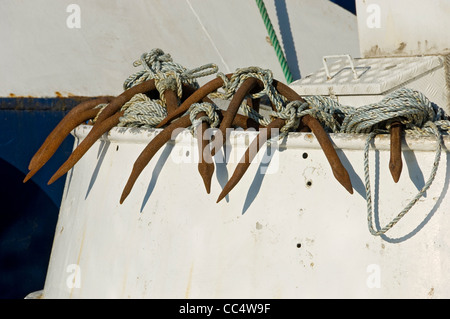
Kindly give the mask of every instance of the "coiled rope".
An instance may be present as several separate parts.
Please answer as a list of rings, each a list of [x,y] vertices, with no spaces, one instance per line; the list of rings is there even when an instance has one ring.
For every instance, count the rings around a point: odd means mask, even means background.
[[[439,166],[443,144],[442,135],[450,130],[450,120],[443,110],[429,100],[420,92],[406,88],[401,88],[388,95],[380,102],[356,108],[340,105],[330,98],[313,96],[305,98],[315,112],[314,116],[321,122],[324,127],[328,127],[331,132],[351,133],[368,133],[364,149],[364,174],[367,208],[367,218],[369,230],[372,235],[377,236],[384,234],[403,218],[430,187],[435,178]],[[405,207],[385,226],[378,230],[374,229],[369,166],[369,153],[370,143],[376,135],[389,132],[390,125],[395,122],[401,122],[404,126],[405,135],[422,136],[435,136],[437,143],[434,161],[429,178],[423,187]]]

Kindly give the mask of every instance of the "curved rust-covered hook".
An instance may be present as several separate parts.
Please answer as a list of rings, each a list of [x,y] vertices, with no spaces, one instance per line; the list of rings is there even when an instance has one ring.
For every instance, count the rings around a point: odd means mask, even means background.
[[[190,120],[189,115],[185,115],[167,126],[151,141],[141,153],[135,162],[131,173],[122,193],[120,204],[122,204],[129,194],[137,179],[142,171],[147,165],[153,157],[160,149],[164,145],[173,137],[173,132],[180,128],[185,128],[192,124]],[[212,159],[207,152],[203,154],[202,162],[207,164],[199,164],[198,168],[204,182],[205,187],[209,193],[211,183],[211,179],[214,171],[214,165]],[[202,151],[209,148],[209,140],[201,138],[203,140],[198,144],[202,146]],[[234,120],[239,120],[243,124],[246,117],[241,115]],[[206,122],[202,122],[202,131],[204,131],[208,126]],[[205,96],[202,101],[212,103],[212,101]],[[197,116],[197,118],[206,115],[204,112],[200,112]],[[221,111],[221,115],[226,114],[226,111]]]
[[[72,153],[66,161],[51,178],[48,183],[50,185],[70,170],[81,158],[89,149],[101,136],[119,123],[119,119],[124,115],[124,111],[119,111],[125,103],[127,103],[135,94],[142,93],[147,93],[155,90],[156,88],[154,79],[151,79],[137,85],[125,91],[117,97],[112,100],[103,110],[99,115],[91,130],[85,138]]]
[[[311,116],[307,115],[302,118],[302,122],[311,129],[318,141],[331,167],[333,174],[338,182],[351,194],[353,194],[353,189],[351,181],[348,172],[342,164],[333,146],[326,133],[323,129],[319,122]]]
[[[232,124],[233,127],[240,127],[244,129],[245,130],[252,128],[251,129],[259,130],[260,128],[264,128],[265,126],[259,124],[259,123],[252,119],[246,116],[240,114],[236,114]],[[220,111],[223,117],[225,115],[227,111],[226,110],[222,110]]]
[[[217,150],[218,150],[222,147],[226,140],[227,129],[231,128],[231,127],[240,107],[242,102],[247,95],[258,83],[257,78],[247,78],[242,84],[239,88],[234,95],[220,124],[219,129],[220,133],[214,135],[213,148],[210,155],[214,156]],[[221,138],[217,137],[221,135]]]
[[[178,107],[178,99],[176,93],[172,90],[169,89],[165,91],[164,90],[163,94],[166,101],[166,107],[168,114],[172,114]]]
[[[267,140],[271,138],[272,129],[279,129],[285,124],[285,120],[278,118],[271,122],[266,128],[267,130],[265,134],[260,133],[252,142],[246,151],[244,155],[238,164],[233,174],[223,189],[217,200],[217,203],[221,201],[237,184],[241,179],[249,167],[253,159],[262,146]]]
[[[199,156],[198,170],[201,176],[204,183],[205,188],[208,194],[210,193],[212,176],[214,172],[215,168],[213,161],[209,143],[210,143],[209,139],[205,138],[205,133],[210,127],[207,121],[203,121],[197,130],[197,140]],[[201,117],[206,116],[206,112],[198,112],[197,119]]]
[[[162,146],[172,138],[172,134],[176,129],[188,127],[191,123],[189,115],[185,115],[176,121],[172,123],[157,135],[151,141],[145,148],[141,153],[135,162],[131,173],[127,182],[123,190],[120,200],[120,204],[122,204],[129,194],[137,179],[142,171]]]
[[[396,183],[398,182],[401,175],[402,167],[402,158],[401,156],[402,152],[401,148],[402,142],[401,137],[402,139],[402,132],[403,128],[401,122],[395,122],[391,124],[390,131],[390,155],[389,168],[394,181]]]
[[[317,120],[311,116],[307,115],[301,118],[302,123],[310,128],[316,137],[331,167],[333,174],[340,184],[351,194],[353,194],[353,189],[349,175],[347,171],[341,162],[332,143],[323,128]],[[278,81],[273,80],[273,83],[278,92],[291,101],[298,100],[304,102],[304,99],[288,86]]]
[[[112,100],[109,104],[99,115],[94,125],[99,125],[100,123],[116,113],[121,109],[123,105],[129,101],[133,96],[139,93],[146,93],[156,89],[154,78],[143,82],[128,89]]]
[[[79,104],[70,110],[57,125],[51,132],[38,150],[34,155],[30,161],[28,168],[30,170],[34,168],[39,159],[39,156],[44,152],[46,148],[53,144],[55,139],[61,136],[61,131],[66,131],[67,125],[71,125],[79,114],[92,109],[96,107],[98,104],[108,103],[114,98],[109,96],[92,99],[85,101]]]
[[[100,110],[95,108],[97,105],[110,102],[113,98],[108,96],[86,101],[81,103],[72,109],[58,124],[47,137],[41,146],[31,159],[28,168],[30,171],[25,178],[23,182],[27,182],[33,175],[43,167],[54,154],[61,144],[74,128],[90,119],[94,118]]]
[[[220,88],[223,84],[222,78],[215,78],[201,87],[188,97],[172,114],[170,114],[157,125],[156,128],[161,128],[169,122],[178,117],[184,114],[188,110],[191,105],[198,102],[204,98],[209,94],[215,91]],[[228,74],[225,76],[229,79],[231,78],[232,74]]]
[[[55,173],[48,182],[48,186],[54,182],[69,171],[82,157],[90,148],[101,136],[119,123],[119,119],[124,115],[124,111],[120,111],[92,128],[88,135],[84,139],[74,150],[69,157]]]

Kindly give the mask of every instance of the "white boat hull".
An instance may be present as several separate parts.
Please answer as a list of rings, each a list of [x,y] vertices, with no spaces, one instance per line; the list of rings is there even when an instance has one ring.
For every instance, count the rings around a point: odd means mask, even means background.
[[[216,199],[232,172],[253,133],[238,133],[231,136],[231,151],[228,165],[217,163],[210,195],[206,194],[194,157],[197,149],[196,141],[187,130],[175,142],[163,147],[144,170],[128,198],[120,206],[119,199],[135,159],[157,131],[114,128],[105,139],[96,143],[67,176],[66,185],[43,294],[43,298],[421,298],[450,296],[450,239],[446,230],[450,228],[449,195],[450,168],[448,152],[443,152],[436,179],[427,193],[398,224],[381,237],[372,236],[368,230],[364,184],[363,136],[331,135],[338,153],[352,180],[355,194],[349,194],[334,178],[324,155],[313,135],[306,133],[290,134],[267,165],[267,159],[259,157],[226,199],[217,204]],[[396,216],[426,182],[434,160],[435,142],[431,139],[407,139],[403,147],[404,169],[398,185],[393,182],[388,169],[389,139],[380,136],[369,154],[376,224],[383,226]],[[81,126],[74,131],[78,142],[90,131],[90,126]],[[261,168],[268,168],[266,174],[259,173]],[[445,143],[449,149],[450,141],[446,136]]]

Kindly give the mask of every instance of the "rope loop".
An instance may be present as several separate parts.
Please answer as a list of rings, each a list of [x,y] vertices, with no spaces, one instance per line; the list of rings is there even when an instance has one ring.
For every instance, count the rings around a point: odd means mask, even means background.
[[[437,142],[437,144],[433,166],[429,178],[423,187],[410,202],[406,205],[402,211],[385,226],[378,230],[376,230],[373,224],[373,217],[372,204],[369,169],[369,149],[371,141],[376,135],[380,133],[379,131],[374,131],[368,134],[365,145],[364,152],[364,163],[365,183],[367,210],[367,220],[370,233],[375,236],[379,236],[384,234],[388,231],[404,217],[417,202],[426,192],[430,187],[436,176],[440,161],[442,148],[443,147],[442,136],[440,129],[435,123],[430,121],[425,124],[432,130]]]
[[[189,70],[187,70],[182,73],[181,74],[181,78],[186,82],[187,82],[194,79],[207,76],[214,74],[218,72],[218,67],[216,64],[210,63],[211,64],[206,64],[196,68]]]

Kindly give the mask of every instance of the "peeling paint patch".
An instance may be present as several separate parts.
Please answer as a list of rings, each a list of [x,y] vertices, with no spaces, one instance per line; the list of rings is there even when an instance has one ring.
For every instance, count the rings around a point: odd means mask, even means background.
[[[395,53],[399,54],[397,53],[402,53],[407,45],[405,42],[401,42],[395,52]]]
[[[10,110],[45,111],[49,110],[54,111],[67,111],[71,109],[80,103],[89,99],[94,99],[98,97],[89,97],[75,96],[71,95],[68,97],[59,96],[53,97],[44,97],[18,96],[11,92],[8,97],[0,97],[0,110]]]

